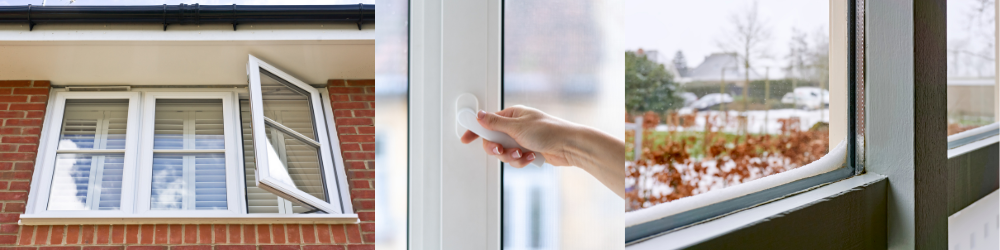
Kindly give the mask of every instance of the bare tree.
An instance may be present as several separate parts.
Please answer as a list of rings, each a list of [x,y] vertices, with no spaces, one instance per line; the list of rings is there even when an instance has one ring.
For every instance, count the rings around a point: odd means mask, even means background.
[[[757,2],[755,1],[741,12],[733,13],[730,17],[733,30],[728,31],[724,39],[718,41],[718,45],[722,50],[735,53],[744,68],[744,75],[745,85],[743,88],[743,111],[747,110],[749,101],[748,90],[750,83],[750,72],[756,60],[768,57],[768,43],[770,40],[771,32],[765,20],[763,20],[759,14]]]
[[[995,19],[995,0],[973,0],[972,6],[965,10],[963,19],[959,19],[966,33],[955,37],[949,37],[948,47],[950,66],[948,70],[950,76],[963,77],[990,77],[995,75],[994,65],[995,61],[995,29],[994,25]]]

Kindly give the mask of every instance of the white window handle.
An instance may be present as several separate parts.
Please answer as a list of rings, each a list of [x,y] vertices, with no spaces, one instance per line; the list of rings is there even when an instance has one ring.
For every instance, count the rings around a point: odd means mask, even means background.
[[[464,108],[457,111],[457,123],[461,126],[475,133],[484,139],[501,144],[506,149],[520,148],[523,152],[528,150],[526,149],[515,142],[515,140],[505,133],[486,129],[479,124],[477,120],[477,113],[473,110],[468,108]],[[535,155],[535,160],[530,164],[540,167],[544,164],[545,160],[541,154],[537,153]]]

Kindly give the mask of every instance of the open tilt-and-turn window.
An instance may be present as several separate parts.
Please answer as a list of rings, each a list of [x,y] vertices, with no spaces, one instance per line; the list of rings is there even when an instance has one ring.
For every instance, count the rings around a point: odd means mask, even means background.
[[[295,218],[318,222],[356,222],[357,218],[350,204],[337,137],[328,131],[333,121],[329,98],[314,87],[250,55],[247,65],[248,86],[243,88],[122,88],[117,91],[83,92],[54,89],[41,143],[36,175],[26,213],[22,218],[23,224],[45,224],[113,218],[121,218],[123,223],[154,223],[156,219],[213,219],[223,223],[229,220]]]

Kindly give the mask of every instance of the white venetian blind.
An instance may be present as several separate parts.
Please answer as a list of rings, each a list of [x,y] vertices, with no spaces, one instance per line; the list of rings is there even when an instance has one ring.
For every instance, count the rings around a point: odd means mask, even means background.
[[[153,157],[150,210],[228,210],[226,191],[225,147],[222,105],[221,100],[173,100],[161,99],[156,102],[154,125],[154,153]]]
[[[48,210],[119,210],[121,205],[121,193],[124,162],[125,130],[127,123],[128,100],[67,100],[61,129],[48,205]]]

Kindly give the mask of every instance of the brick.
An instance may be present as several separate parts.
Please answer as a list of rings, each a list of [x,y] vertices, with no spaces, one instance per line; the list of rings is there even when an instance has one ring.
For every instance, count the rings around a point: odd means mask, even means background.
[[[49,97],[47,96],[41,95],[38,95],[34,96],[29,96],[31,97],[29,102],[40,102],[44,103],[48,101]]]
[[[364,162],[358,162],[354,161],[356,162],[347,162],[349,170],[350,169],[366,169]]]
[[[361,223],[360,226],[362,232],[369,233],[374,233],[375,231],[375,223]]]
[[[341,134],[340,139],[342,143],[347,142],[375,142],[375,136],[373,135],[342,135]]]
[[[255,237],[256,237],[255,226],[253,225],[243,225],[243,242],[246,243],[251,244],[255,244],[257,243]]]
[[[97,225],[96,239],[95,243],[98,244],[106,244],[110,243],[110,226],[108,225]]]
[[[351,87],[333,87],[328,89],[330,89],[330,94],[361,94],[365,93],[365,89],[363,88]],[[16,93],[18,89],[15,89]]]
[[[39,247],[38,250],[78,250],[82,248],[79,246],[42,246],[44,247]]]
[[[213,248],[212,246],[208,245],[197,245],[195,246],[172,246],[171,245],[170,250],[212,250]]]
[[[345,160],[374,160],[375,158],[375,153],[371,152],[345,152],[344,151],[343,156]]]
[[[11,80],[9,81],[0,81],[0,87],[27,87],[31,86],[31,81],[27,80]]]
[[[260,245],[260,250],[299,250],[300,248],[299,246],[295,245],[262,245],[261,247]]]
[[[347,86],[375,86],[375,81],[374,79],[371,79],[367,80],[347,80]]]
[[[33,82],[33,86],[36,87],[49,87],[51,86],[51,82],[47,80],[37,80]]]
[[[361,147],[359,144],[353,143],[343,143],[345,144],[341,144],[341,151],[361,151]]]
[[[210,225],[203,224],[198,226],[199,228],[199,243],[205,244],[212,243],[213,243],[212,238],[212,232],[211,225]]]
[[[287,242],[297,244],[301,242],[301,237],[300,232],[299,225],[293,224],[287,224],[285,228],[287,237]]]
[[[366,94],[352,94],[351,97],[351,101],[375,101],[375,97],[374,95]]]
[[[16,95],[47,95],[49,92],[49,88],[16,88],[14,89],[13,90],[13,94]]]
[[[33,170],[34,164],[35,163],[29,162],[18,162],[20,163],[15,163],[14,169],[17,170]]]
[[[0,135],[21,135],[22,128],[18,127],[0,127]]]
[[[363,188],[368,189],[366,188],[371,188],[368,181],[364,180],[353,180],[355,181],[351,181],[351,187],[354,188]]]
[[[373,125],[373,123],[372,119],[368,118],[339,118],[335,120],[335,122],[338,126],[349,125]]]
[[[11,233],[17,233],[20,226],[16,224],[0,224],[0,233],[8,234]]]
[[[13,201],[25,200],[27,197],[27,192],[0,192],[0,200],[15,200]]]
[[[272,227],[273,243],[278,244],[282,244],[286,243],[286,237],[284,227],[285,226],[281,224],[272,225]]]
[[[23,226],[21,230],[19,238],[19,245],[31,245],[32,243],[33,238],[33,234],[35,230],[35,226]]]
[[[0,235],[0,244],[9,245],[13,245],[17,243],[18,237],[17,235]],[[16,249],[13,247],[9,247],[11,248],[5,248],[8,249]]]
[[[152,244],[154,239],[155,229],[155,225],[141,225],[140,240],[140,244]]]
[[[187,244],[191,244],[198,243],[197,240],[198,235],[197,234],[197,225],[185,225],[184,228],[184,243]]]
[[[229,243],[241,243],[241,238],[240,240],[241,232],[240,225],[229,225]]]
[[[14,144],[0,144],[0,152],[16,152],[18,147],[18,145]]]
[[[125,242],[125,232],[126,226],[124,225],[114,225],[111,229],[111,243],[116,244],[121,244]]]
[[[348,250],[374,250],[376,249],[374,245],[349,245],[347,246]]]
[[[344,225],[336,224],[338,225],[330,225],[331,229],[331,233],[333,237],[334,241],[334,243],[340,244],[347,243],[347,239]]]
[[[48,244],[57,245],[62,244],[64,239],[64,233],[66,226],[58,225],[60,226],[52,226],[51,230],[50,239]]]
[[[302,246],[302,250],[345,250],[344,246],[330,245],[304,245],[306,246]]]
[[[24,103],[18,104],[14,103],[16,104],[11,104],[8,109],[9,110],[45,110],[46,106],[46,104],[42,103]]]
[[[48,241],[48,237],[50,226],[46,225],[41,225],[43,226],[37,226],[35,230],[35,237],[34,241],[36,245],[39,245],[44,244]]]
[[[215,250],[255,250],[256,248],[255,246],[251,245],[217,245],[219,246],[215,246]]]
[[[258,243],[263,244],[270,244],[271,242],[271,237],[270,225],[257,225],[257,237]]]
[[[226,226],[224,225],[214,225],[214,239],[213,243],[226,243],[227,241]]]
[[[365,88],[366,93],[375,93],[375,88],[373,87],[369,87]]]
[[[81,248],[84,250],[121,250],[125,249],[125,246],[85,246]],[[130,247],[129,249],[135,249]]]
[[[38,151],[37,148],[39,147],[36,145],[20,145],[17,151],[23,153],[33,153]]]
[[[41,129],[40,127],[28,127],[22,129],[22,135],[40,135]]]
[[[7,213],[3,214],[0,214],[0,222],[4,223],[8,223],[17,222],[19,219],[19,215],[21,214],[12,214]]]
[[[0,111],[0,118],[25,118],[26,114],[26,112],[22,111],[9,111],[4,110]],[[364,104],[358,103],[356,103],[362,105],[360,106],[364,106]]]
[[[362,148],[363,151],[374,152],[375,150],[375,144],[371,144],[367,143],[365,144],[361,144]]]
[[[169,244],[179,244],[183,243],[183,225],[171,224],[173,225],[169,225],[169,236],[168,238]]]
[[[67,227],[66,240],[66,244],[76,244],[79,242],[80,232],[81,229],[79,225],[68,225]]]
[[[33,160],[35,155],[34,153],[0,153],[0,160],[13,161],[22,161]],[[4,143],[12,143],[7,141],[8,137],[4,137],[2,141]]]
[[[13,88],[12,88],[6,87],[8,88],[0,88],[0,95],[8,95],[12,94],[12,92]]]
[[[351,194],[352,199],[375,199],[375,191],[373,190],[353,190],[352,189]]]
[[[302,243],[307,244],[316,243],[316,238],[315,229],[314,225],[310,224],[304,224],[300,225],[301,229],[300,233],[302,236]]]
[[[164,224],[157,224],[155,226],[154,243],[157,244],[167,244],[169,241],[169,229],[168,225]]]
[[[125,237],[125,243],[130,244],[135,244],[139,243],[139,234],[140,230],[139,225],[128,225],[126,226]]]
[[[374,240],[375,233],[364,233],[362,236],[364,242],[368,243],[372,243],[376,240]]]
[[[354,116],[357,117],[375,117],[375,111],[373,110],[354,110]]]
[[[375,202],[373,201],[357,201],[358,205],[357,208],[364,210],[374,210],[375,208]]]
[[[374,222],[375,220],[375,212],[359,212],[358,214],[360,222],[361,221],[370,221]]]
[[[167,250],[167,246],[127,246],[125,250]]]
[[[92,244],[94,243],[95,235],[95,230],[94,225],[83,225],[82,227],[81,234],[81,238],[80,243],[83,244]]]
[[[333,112],[335,118],[347,118],[354,117],[353,112],[353,110],[336,110]]]
[[[368,105],[365,104],[367,103],[353,102],[339,102],[335,103],[332,103],[332,107],[334,110],[341,109],[367,109]],[[8,118],[21,118],[20,116],[16,117],[11,116],[13,117],[5,117]],[[0,114],[0,118],[6,118],[1,115]],[[12,112],[13,111],[8,111],[8,112]]]
[[[331,99],[331,102],[350,102],[351,100],[350,95],[348,94],[332,94],[330,95]],[[335,116],[339,117],[336,113]]]
[[[338,135],[351,134],[355,134],[356,132],[356,131],[355,127],[338,127],[337,130]]]
[[[346,86],[346,81],[344,80],[336,79],[338,80],[330,79],[332,80],[328,80],[328,86]]]
[[[350,171],[353,172],[354,178],[367,179],[373,179],[375,178],[375,174],[374,171]]]
[[[4,136],[2,140],[3,143],[38,143],[38,136]]]
[[[331,243],[331,235],[330,226],[326,224],[319,224],[315,226],[317,237],[317,243]]]
[[[44,116],[44,111],[27,111],[25,117],[26,118],[43,118]]]
[[[27,102],[29,98],[27,97],[29,96],[0,96],[0,102]]]

